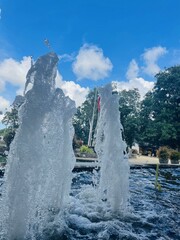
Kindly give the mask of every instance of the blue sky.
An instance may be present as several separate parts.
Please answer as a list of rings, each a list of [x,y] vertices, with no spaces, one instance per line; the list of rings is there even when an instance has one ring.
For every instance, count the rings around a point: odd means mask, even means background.
[[[110,81],[117,81],[119,88],[128,88],[138,87],[142,95],[153,87],[154,75],[159,71],[165,68],[180,63],[180,0],[174,0],[85,0],[56,0],[52,1],[48,0],[27,1],[21,0],[12,1],[8,0],[0,0],[0,107],[0,111],[4,111],[7,106],[12,102],[16,94],[22,93],[25,81],[26,74],[30,65],[30,55],[35,60],[40,56],[48,52],[48,48],[44,45],[44,39],[48,39],[54,51],[59,55],[60,59],[58,70],[57,86],[60,86],[64,90],[65,94],[76,100],[77,105],[81,104],[90,88],[102,85]]]

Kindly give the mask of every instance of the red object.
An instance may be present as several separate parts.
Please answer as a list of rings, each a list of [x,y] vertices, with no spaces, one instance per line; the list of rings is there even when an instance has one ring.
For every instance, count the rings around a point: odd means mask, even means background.
[[[100,96],[98,96],[98,112],[100,112]]]

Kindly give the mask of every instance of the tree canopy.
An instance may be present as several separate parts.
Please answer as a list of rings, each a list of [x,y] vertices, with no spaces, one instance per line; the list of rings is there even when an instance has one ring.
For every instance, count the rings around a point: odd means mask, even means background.
[[[4,138],[3,138],[6,144],[8,151],[10,146],[10,145],[12,141],[14,138],[16,130],[17,129],[19,125],[18,124],[18,111],[17,109],[13,107],[11,110],[6,112],[2,121],[3,124],[6,125],[6,131],[4,133]]]
[[[118,94],[119,96],[119,108],[121,115],[121,121],[124,128],[124,133],[126,142],[130,147],[134,143],[137,138],[138,140],[138,116],[140,108],[140,95],[138,90],[137,89],[133,89],[128,91],[124,90]],[[81,139],[86,144],[88,143],[88,139],[90,126],[90,122],[92,118],[93,112],[93,105],[94,105],[96,89],[90,91],[85,102],[83,103],[81,107],[78,108],[73,120],[73,124],[75,129],[75,133],[78,139]],[[97,123],[98,113],[97,104],[97,100],[96,102],[95,111],[95,115],[93,127],[93,137],[95,132]]]
[[[119,106],[121,122],[124,128],[124,133],[126,142],[128,146],[132,147],[133,143],[138,140],[139,119],[140,105],[140,95],[138,89],[133,89],[131,90],[124,90],[120,92],[119,93]]]
[[[175,66],[167,69],[159,73],[155,76],[157,80],[153,89],[152,92],[147,93],[145,98],[141,104],[141,111],[140,116],[141,122],[140,127],[141,125],[141,142],[145,141],[144,142],[152,144],[158,147],[164,145],[169,146],[173,148],[180,148],[180,66]]]
[[[88,143],[88,139],[90,127],[90,124],[92,119],[94,102],[95,102],[96,89],[94,89],[90,91],[86,98],[85,102],[79,107],[78,106],[77,112],[74,117],[73,120],[73,125],[75,129],[75,135],[76,135],[78,139],[80,139],[86,144]],[[97,108],[97,101],[95,107],[95,113],[93,126],[93,130],[92,132],[94,136],[96,126],[97,124],[98,109]]]
[[[11,110],[6,112],[2,120],[2,123],[8,128],[14,129],[18,128],[18,111],[17,109],[13,107]]]
[[[6,126],[6,130],[4,132],[4,138],[3,138],[6,144],[8,151],[10,146],[10,145],[12,141],[14,138],[16,131],[19,126],[19,122],[18,111],[20,107],[23,103],[24,101],[24,97],[19,95],[17,95],[14,101],[10,110],[5,113],[3,119],[2,118],[2,123]]]
[[[144,99],[140,102],[140,95],[138,89],[124,90],[118,93],[119,99],[120,118],[124,129],[125,140],[130,147],[136,142],[143,146],[155,147],[166,146],[176,149],[176,148],[180,149],[180,66],[174,66],[162,71],[155,76],[156,80],[153,90],[147,93]],[[73,123],[75,130],[76,139],[82,140],[87,145],[88,141],[89,132],[92,122],[93,109],[95,105],[94,120],[92,128],[92,135],[95,135],[98,115],[98,108],[96,98],[97,89],[94,89],[89,92],[85,101],[78,109],[73,119]],[[16,130],[18,127],[18,110],[23,101],[23,98],[18,98],[11,110],[6,112],[2,122],[5,124],[7,129],[5,139],[7,138],[7,145],[9,145],[13,138]]]

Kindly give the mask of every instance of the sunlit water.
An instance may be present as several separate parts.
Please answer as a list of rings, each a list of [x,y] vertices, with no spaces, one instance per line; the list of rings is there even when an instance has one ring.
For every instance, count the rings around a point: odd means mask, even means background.
[[[52,240],[63,240],[67,239],[72,240],[79,239],[84,240],[89,239],[94,240],[98,239],[111,240],[121,239],[134,240],[158,239],[161,240],[180,239],[180,234],[179,230],[180,220],[179,216],[180,210],[180,198],[179,194],[180,188],[180,169],[161,169],[159,173],[159,181],[162,187],[162,192],[156,191],[154,186],[155,178],[155,169],[131,169],[130,180],[130,199],[129,206],[124,215],[112,214],[106,201],[102,201],[101,204],[97,204],[96,193],[96,186],[94,185],[93,172],[81,172],[72,174],[74,175],[71,191],[71,197],[70,202],[64,212],[65,225],[61,228],[61,232],[58,230],[60,226],[54,226],[51,228],[45,230],[43,236],[37,236],[37,239],[43,240],[47,239]],[[0,179],[2,184],[3,179]]]

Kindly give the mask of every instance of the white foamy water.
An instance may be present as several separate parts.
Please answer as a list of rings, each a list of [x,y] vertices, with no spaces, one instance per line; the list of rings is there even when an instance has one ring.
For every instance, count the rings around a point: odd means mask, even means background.
[[[63,94],[63,90],[55,88],[55,79],[57,70],[58,56],[54,53],[50,53],[39,58],[29,71],[27,75],[27,81],[25,87],[25,100],[19,112],[20,125],[12,144],[8,158],[0,203],[0,239],[5,240],[37,240],[60,239],[68,239],[67,236],[71,239],[82,239],[82,235],[88,236],[88,239],[94,239],[94,234],[99,239],[109,239],[109,231],[113,233],[116,228],[116,236],[122,226],[123,225],[116,220],[123,217],[127,206],[129,194],[129,168],[128,161],[126,157],[126,145],[122,138],[122,133],[123,129],[120,120],[118,101],[118,96],[112,94],[112,88],[111,83],[100,90],[101,100],[101,110],[98,125],[96,144],[96,148],[101,168],[99,181],[99,174],[95,172],[92,177],[93,183],[89,185],[81,186],[80,192],[75,190],[70,193],[72,177],[72,170],[75,164],[75,158],[72,146],[72,140],[74,131],[72,125],[72,117],[75,112],[75,103]],[[83,177],[86,183],[87,172]],[[32,84],[32,88],[28,91],[29,84]]]
[[[0,219],[1,239],[5,239],[12,240],[16,239],[20,240],[25,238],[36,239],[36,235],[41,236],[44,229],[52,226],[58,224],[59,228],[63,228],[63,219],[61,218],[62,212],[69,200],[69,194],[72,176],[71,175],[75,162],[75,158],[72,147],[73,129],[71,119],[75,111],[75,103],[67,97],[66,97],[61,89],[55,89],[55,79],[57,70],[58,56],[54,53],[50,53],[39,58],[29,71],[27,75],[27,81],[26,88],[29,83],[33,83],[32,89],[25,94],[25,101],[20,110],[20,126],[13,141],[8,158],[8,163],[6,169],[3,197],[1,201]]]
[[[101,168],[100,173],[100,181],[99,188],[100,200],[102,199],[109,202],[111,206],[111,210],[115,213],[119,213],[125,211],[127,206],[129,195],[129,166],[126,151],[126,144],[122,138],[123,128],[120,121],[120,115],[119,108],[118,95],[113,92],[112,84],[109,84],[99,90],[100,94],[100,101],[101,107],[98,123],[96,143],[96,147],[95,148],[97,153]]]

